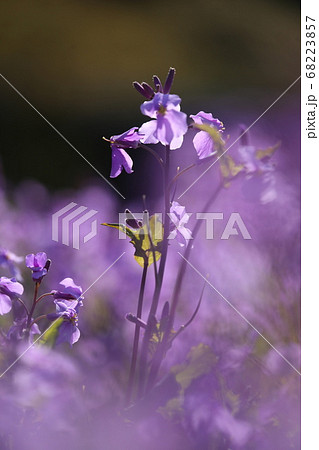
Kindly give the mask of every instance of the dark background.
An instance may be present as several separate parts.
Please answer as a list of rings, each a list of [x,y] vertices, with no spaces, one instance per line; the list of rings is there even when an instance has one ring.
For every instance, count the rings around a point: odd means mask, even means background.
[[[241,121],[242,114],[254,121],[300,74],[299,41],[300,2],[263,0],[221,1],[200,0],[196,1],[87,1],[72,0],[52,1],[11,0],[2,5],[0,35],[1,73],[78,149],[106,178],[110,174],[110,151],[101,137],[120,133],[132,126],[140,126],[145,120],[138,109],[142,100],[131,84],[134,80],[150,82],[154,72],[164,79],[170,66],[176,67],[177,73],[173,91],[183,97],[182,110],[189,114],[203,110],[212,112],[230,127]],[[0,158],[6,182],[13,186],[28,178],[36,179],[52,190],[79,186],[88,182],[105,183],[4,81],[0,78],[1,112],[1,143]],[[128,197],[141,194],[152,181],[152,173],[144,169],[150,162],[148,155],[140,153],[134,156],[135,172],[131,177],[121,176],[112,182]],[[285,107],[299,95],[299,84],[286,97]]]

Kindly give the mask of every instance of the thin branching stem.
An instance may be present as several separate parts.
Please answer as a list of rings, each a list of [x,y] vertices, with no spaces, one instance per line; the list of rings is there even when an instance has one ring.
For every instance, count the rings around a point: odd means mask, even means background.
[[[163,159],[151,148],[144,144],[140,143],[139,146],[149,152],[157,161],[160,165],[162,170],[164,171],[165,169]]]
[[[170,165],[170,148],[168,144],[165,150],[165,167],[163,179],[163,187],[165,195],[164,198],[164,231],[163,236],[162,249],[157,278],[156,282],[151,306],[148,317],[146,330],[144,336],[141,355],[140,366],[139,395],[143,396],[146,377],[148,351],[148,347],[151,336],[151,324],[153,319],[156,315],[159,300],[162,286],[166,262],[168,247],[169,225],[169,218],[168,214],[170,209],[169,173]]]
[[[139,342],[140,332],[140,325],[137,321],[135,325],[135,332],[134,336],[132,356],[130,369],[129,376],[127,391],[126,396],[126,407],[130,404],[132,396],[135,378],[136,369],[138,353]],[[143,271],[141,281],[139,294],[137,312],[137,316],[136,314],[137,319],[141,319],[142,314],[145,286],[147,274],[148,264],[148,259],[144,259]]]

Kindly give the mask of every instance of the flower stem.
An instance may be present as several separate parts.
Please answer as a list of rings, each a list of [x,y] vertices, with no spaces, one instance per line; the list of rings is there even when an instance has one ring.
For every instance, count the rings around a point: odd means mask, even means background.
[[[165,155],[165,167],[163,179],[163,187],[165,195],[164,198],[164,223],[163,244],[159,267],[152,302],[147,321],[147,327],[145,331],[142,347],[140,365],[139,396],[143,395],[146,377],[148,347],[151,336],[151,327],[150,325],[152,320],[156,314],[161,291],[163,280],[168,248],[169,224],[169,217],[168,215],[170,208],[169,172],[170,164],[170,148],[167,144]]]
[[[30,329],[30,326],[32,318],[33,313],[35,309],[37,303],[37,299],[38,291],[40,284],[39,282],[35,282],[35,288],[34,292],[33,303],[31,307],[30,311],[28,315],[28,319],[26,328],[29,329]]]
[[[157,161],[160,165],[162,170],[164,170],[164,163],[162,158],[151,148],[144,144],[140,143],[139,146],[149,152]]]
[[[159,345],[153,359],[148,382],[147,389],[150,389],[153,385],[156,379],[156,377],[162,361],[165,355],[169,341],[170,334],[173,327],[176,310],[179,300],[181,289],[183,279],[186,271],[187,263],[193,244],[193,242],[197,235],[203,221],[197,221],[195,226],[192,232],[193,240],[190,240],[187,245],[184,254],[184,259],[182,260],[176,280],[171,303],[170,312],[166,329],[164,332],[163,340]],[[206,203],[202,210],[206,211],[215,200],[219,194],[223,187],[223,183],[220,183],[213,194]]]
[[[27,307],[22,299],[18,298],[17,299],[17,300],[24,308],[26,312],[27,316],[29,316],[29,312]]]
[[[40,320],[45,319],[43,318],[47,318],[47,315],[41,315],[39,316],[31,322],[30,327],[30,329],[33,325],[34,324]]]
[[[44,293],[46,294],[42,294],[39,298],[36,299],[36,304],[40,302],[44,297],[45,299],[45,297],[53,295],[52,293]]]
[[[132,355],[130,370],[128,384],[126,396],[126,406],[129,406],[131,400],[134,384],[136,368],[138,352],[139,341],[140,331],[140,324],[136,321]],[[139,295],[138,302],[137,313],[136,318],[141,320],[142,312],[143,302],[145,287],[148,265],[148,261],[145,257],[144,263]]]

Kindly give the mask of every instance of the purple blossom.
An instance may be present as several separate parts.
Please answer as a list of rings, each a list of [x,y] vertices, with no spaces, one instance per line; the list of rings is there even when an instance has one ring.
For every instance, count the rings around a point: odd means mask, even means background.
[[[193,140],[193,143],[199,159],[203,159],[213,155],[217,152],[214,147],[214,141],[210,135],[205,131],[200,130],[195,136]],[[211,113],[206,113],[201,111],[195,115],[189,115],[194,121],[195,124],[203,125],[207,125],[214,128],[221,133],[223,132],[224,128],[223,123],[217,119],[213,117]]]
[[[111,147],[112,153],[112,167],[110,177],[114,178],[121,174],[123,167],[128,174],[132,173],[133,162],[131,158],[124,149],[131,148],[136,149],[142,136],[136,131],[138,127],[134,127],[120,135],[115,135],[110,138]]]
[[[61,290],[56,290],[52,291],[53,296],[55,300],[66,300],[70,301],[75,300],[79,300],[83,299],[82,294],[83,291],[81,287],[76,285],[73,280],[72,278],[65,278],[59,283],[62,288]]]
[[[10,279],[6,277],[1,277],[0,280],[0,315],[6,314],[11,310],[12,306],[12,299],[19,297],[23,293],[24,289],[22,285],[13,278]]]
[[[28,320],[27,316],[24,316],[24,317],[20,319],[16,319],[13,324],[9,329],[7,334],[7,338],[10,340],[17,341],[23,339],[25,334],[26,329]],[[31,326],[30,331],[30,335],[41,334],[40,330],[37,324],[35,323]]]
[[[26,263],[26,266],[32,270],[32,279],[37,282],[40,282],[45,275],[47,274],[48,270],[48,261],[49,261],[45,252],[39,252],[35,255],[36,254],[28,254],[25,259]]]
[[[191,231],[187,228],[185,228],[185,224],[189,222],[190,215],[186,213],[186,208],[175,201],[173,201],[171,206],[169,215],[173,226],[173,229],[170,234],[168,239],[173,239],[177,238],[178,243],[183,246],[187,243],[189,239],[192,239],[192,235]]]
[[[240,162],[244,165],[246,176],[242,189],[244,194],[247,199],[252,201],[259,200],[261,204],[266,204],[276,199],[277,195],[276,190],[276,181],[274,173],[274,166],[267,156],[264,158],[256,156],[258,151],[255,146],[249,145],[240,145],[239,150]]]
[[[170,145],[170,149],[176,149],[182,146],[183,138],[188,128],[186,119],[187,118],[186,114],[180,111],[181,98],[176,95],[165,94],[157,92],[152,100],[144,102],[141,106],[141,112],[145,115],[156,120],[152,120],[143,124],[140,129],[139,132],[144,135],[141,139],[141,142],[148,144],[155,144],[159,142],[163,145]]]
[[[56,320],[63,317],[63,321],[59,328],[58,335],[56,342],[56,345],[65,342],[69,343],[71,346],[79,340],[80,336],[80,331],[78,327],[78,308],[83,305],[81,300],[76,300],[70,301],[66,300],[62,301],[55,300],[56,308],[56,313],[52,313],[47,315],[48,320]]]
[[[22,279],[20,271],[18,267],[16,267],[16,264],[22,262],[24,257],[20,257],[9,251],[5,249],[0,249],[0,266],[4,266],[7,267],[12,276],[16,278],[17,280],[21,281]]]

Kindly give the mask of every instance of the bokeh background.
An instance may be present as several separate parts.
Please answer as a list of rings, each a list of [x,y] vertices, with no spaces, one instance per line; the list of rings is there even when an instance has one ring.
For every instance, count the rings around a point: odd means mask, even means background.
[[[155,2],[141,1],[64,0],[58,1],[12,0],[1,5],[0,49],[1,73],[73,144],[103,175],[108,176],[110,169],[110,153],[101,137],[119,133],[133,126],[138,126],[145,120],[139,111],[141,99],[132,87],[132,80],[149,81],[154,73],[164,78],[170,65],[178,70],[173,92],[181,95],[183,111],[195,114],[200,109],[211,111],[224,122],[228,130],[241,120],[252,121],[268,107],[299,75],[299,2],[291,1],[235,0],[221,1],[201,0],[196,2],[181,0]],[[35,178],[51,189],[79,186],[90,177],[96,179],[95,173],[4,81],[0,79],[1,113],[1,159],[6,178],[15,184],[26,178]],[[128,178],[123,176],[113,182],[127,197],[138,196],[149,190],[153,177],[143,169],[151,163],[148,155],[136,156],[135,174]],[[275,127],[278,118],[285,114],[285,109],[298,114],[298,108],[292,108],[291,103],[299,94],[297,85],[267,115],[273,128],[268,130],[282,140],[290,134]]]
[[[125,206],[137,212],[142,206],[141,195],[145,193],[152,213],[161,205],[161,184],[156,163],[145,151],[132,151],[135,172],[110,181],[126,196],[125,203],[91,167],[0,77],[1,115],[0,179],[0,246],[21,256],[45,250],[53,265],[41,286],[42,292],[51,291],[67,276],[85,289],[125,251],[123,258],[87,292],[79,320],[82,338],[71,349],[64,344],[46,354],[36,346],[3,378],[0,388],[3,405],[0,411],[0,447],[6,450],[61,449],[187,449],[299,449],[300,363],[300,185],[300,87],[298,82],[279,100],[251,130],[250,143],[260,149],[282,142],[274,157],[275,197],[267,205],[259,200],[261,178],[247,187],[244,177],[222,191],[211,210],[224,212],[225,221],[216,224],[216,239],[207,242],[202,228],[191,256],[191,261],[294,366],[294,370],[210,288],[206,287],[198,316],[168,353],[159,376],[163,377],[184,363],[192,346],[204,346],[204,369],[190,384],[175,404],[167,406],[166,401],[173,398],[164,390],[161,415],[156,409],[158,405],[137,405],[131,416],[121,415],[134,329],[124,317],[127,312],[135,312],[141,270],[132,257],[133,249],[128,241],[119,241],[115,230],[99,227],[97,236],[77,250],[51,240],[51,214],[72,201],[98,211],[98,222],[114,221]],[[189,115],[204,109],[223,121],[232,143],[239,135],[241,124],[250,125],[300,74],[300,2],[261,0],[223,1],[104,1],[100,0],[22,1],[12,0],[1,5],[0,48],[1,73],[108,179],[112,153],[101,137],[118,134],[145,121],[139,109],[142,99],[132,86],[134,80],[150,82],[154,72],[163,79],[171,65],[178,69],[172,92],[182,97],[182,110]],[[176,329],[191,317],[204,281],[188,267],[176,319]],[[220,182],[217,163],[180,201],[190,213],[195,211]],[[5,334],[12,323],[12,313],[0,317],[0,368],[4,371],[22,350],[6,341]],[[171,243],[160,306],[170,298],[180,260],[180,246]],[[227,242],[218,239],[232,211],[239,212],[252,237],[251,241],[233,235]],[[190,164],[197,158],[189,135],[183,148],[172,153],[173,166]],[[27,303],[32,296],[33,284],[22,258],[19,264]],[[202,164],[180,181],[177,192],[182,193],[203,169]],[[144,317],[149,307],[154,284],[149,276],[146,288]],[[52,313],[54,306],[50,300],[39,305],[39,314]],[[9,266],[1,265],[1,276],[11,276]],[[238,142],[229,152],[238,161]]]

